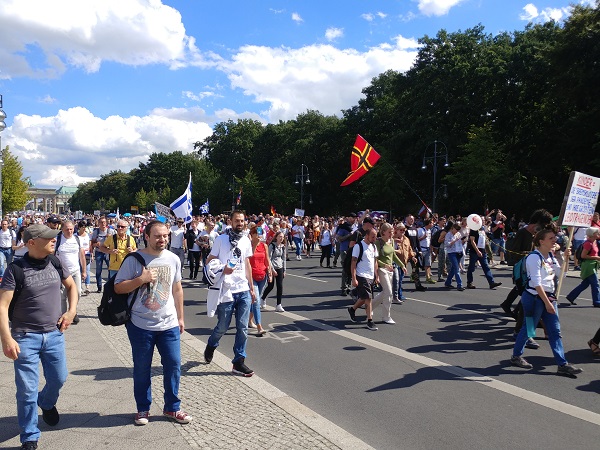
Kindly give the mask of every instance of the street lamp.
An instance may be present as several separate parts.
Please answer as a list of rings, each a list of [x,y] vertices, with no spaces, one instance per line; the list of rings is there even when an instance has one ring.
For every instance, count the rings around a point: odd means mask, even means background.
[[[300,209],[304,210],[304,184],[310,184],[309,173],[308,167],[303,163],[301,165],[301,174],[297,174],[295,184],[300,186]],[[306,169],[306,174],[304,170],[304,169]]]
[[[2,178],[3,156],[3,151],[1,143],[1,136],[0,139],[0,220],[3,216],[2,192]],[[6,124],[4,120],[7,118],[6,114],[3,110],[2,96],[0,93],[0,133],[6,128]]]
[[[443,159],[444,161],[444,169],[449,167],[448,155],[448,151],[446,145],[442,141],[434,140],[434,142],[427,145],[425,151],[423,158],[422,171],[427,171],[426,163],[431,162],[433,167],[433,188],[432,211],[437,212],[436,208],[437,186],[437,170],[438,158]],[[428,157],[427,152],[432,143],[434,145],[433,154]],[[443,148],[438,150],[438,144],[442,144]]]
[[[234,211],[235,209],[236,197],[235,191],[236,183],[235,175],[232,174],[232,180],[229,188],[232,193],[232,207],[231,211]]]

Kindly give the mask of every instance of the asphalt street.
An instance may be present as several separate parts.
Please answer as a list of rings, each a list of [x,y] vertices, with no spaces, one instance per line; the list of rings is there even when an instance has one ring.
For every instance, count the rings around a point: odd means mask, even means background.
[[[430,286],[427,292],[413,292],[412,283],[406,284],[408,300],[402,305],[393,305],[392,316],[396,325],[381,323],[382,312],[376,309],[374,318],[380,330],[368,331],[364,322],[351,323],[346,309],[352,301],[340,295],[340,269],[320,268],[317,252],[312,258],[288,262],[288,271],[284,283],[283,313],[274,312],[274,291],[268,300],[269,310],[263,313],[262,324],[270,332],[259,338],[250,330],[247,364],[262,378],[321,415],[376,448],[512,449],[516,447],[556,449],[568,447],[597,449],[600,436],[600,359],[594,359],[586,343],[600,326],[600,309],[592,307],[589,289],[578,301],[576,306],[566,306],[564,295],[580,281],[575,271],[564,281],[559,312],[566,355],[569,362],[585,369],[576,379],[557,376],[555,363],[547,341],[539,338],[539,350],[525,350],[525,356],[535,369],[528,371],[510,366],[513,320],[506,317],[499,306],[512,287],[509,267],[493,268],[495,278],[505,284],[491,291],[480,269],[475,273],[475,284],[480,288],[462,292],[445,290],[440,283]],[[187,331],[205,343],[216,321],[206,315],[206,289],[197,281],[184,280]],[[218,351],[231,358],[235,329],[231,328],[223,338]],[[358,318],[364,318],[364,311],[357,311]],[[538,328],[538,336],[543,338],[543,330]]]

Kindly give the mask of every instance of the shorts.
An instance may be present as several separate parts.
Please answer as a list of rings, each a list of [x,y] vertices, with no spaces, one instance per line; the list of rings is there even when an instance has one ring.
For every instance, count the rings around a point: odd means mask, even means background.
[[[430,248],[421,248],[421,252],[423,263],[423,267],[430,267],[431,265],[431,252]]]
[[[357,296],[359,300],[367,300],[373,298],[373,280],[358,276],[356,276],[358,284],[357,288]]]

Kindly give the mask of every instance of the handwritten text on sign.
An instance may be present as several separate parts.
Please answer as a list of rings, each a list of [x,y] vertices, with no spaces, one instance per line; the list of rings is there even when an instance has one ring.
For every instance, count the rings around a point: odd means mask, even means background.
[[[566,204],[563,205],[564,211],[562,225],[570,225],[580,227],[589,227],[591,223],[592,219],[598,199],[598,192],[600,188],[600,179],[592,176],[577,172],[573,172],[572,182],[567,194]]]

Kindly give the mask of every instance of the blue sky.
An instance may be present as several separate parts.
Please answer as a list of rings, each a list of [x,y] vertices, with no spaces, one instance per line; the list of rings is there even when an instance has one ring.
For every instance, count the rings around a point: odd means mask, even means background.
[[[481,23],[490,34],[523,29],[527,24],[568,18],[568,0],[429,0],[230,1],[184,0],[1,0],[0,9],[0,86],[7,127],[0,136],[24,165],[24,173],[39,187],[72,186],[118,169],[128,172],[154,152],[191,151],[193,143],[210,135],[215,122],[248,117],[266,123],[292,119],[309,108],[333,115],[356,104],[373,77],[388,69],[404,71],[411,67],[418,49],[417,40],[425,35],[434,36],[442,27],[450,32],[467,29]],[[594,0],[580,0],[585,4],[593,4]]]

